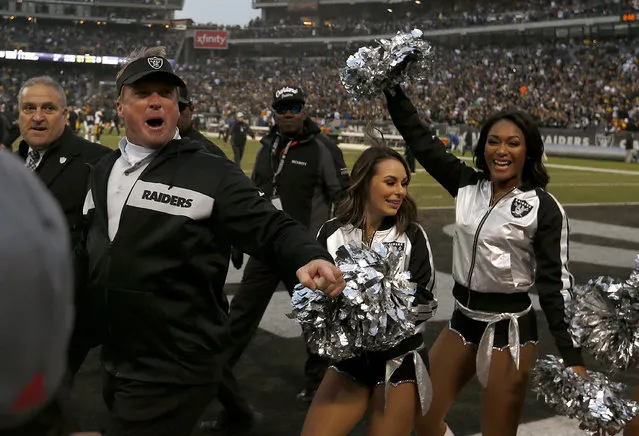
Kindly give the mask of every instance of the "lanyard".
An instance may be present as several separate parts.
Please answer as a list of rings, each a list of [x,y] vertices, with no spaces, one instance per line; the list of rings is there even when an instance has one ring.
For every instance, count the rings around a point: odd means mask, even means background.
[[[272,184],[273,184],[273,192],[272,197],[277,197],[277,182],[282,171],[289,149],[298,143],[296,141],[290,140],[287,144],[283,151],[282,151],[278,166],[275,172],[274,172]],[[277,150],[279,143],[279,135],[275,141],[274,141],[272,150],[272,154],[276,156]]]

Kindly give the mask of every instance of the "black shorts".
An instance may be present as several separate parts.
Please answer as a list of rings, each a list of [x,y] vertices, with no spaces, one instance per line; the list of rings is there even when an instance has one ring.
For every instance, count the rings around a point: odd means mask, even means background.
[[[479,345],[482,337],[487,327],[487,323],[474,320],[466,316],[457,309],[455,309],[449,323],[449,330],[453,331],[459,334],[466,344],[475,345]],[[538,340],[538,336],[535,311],[532,308],[529,312],[518,319],[519,327],[520,343],[522,347],[531,342],[535,344]],[[508,328],[510,320],[506,319],[496,323],[493,348],[502,349],[508,347]]]
[[[357,383],[372,389],[378,385],[384,383],[386,371],[386,362],[389,360],[407,353],[412,350],[420,349],[417,351],[422,358],[427,368],[429,368],[428,351],[424,345],[422,336],[419,334],[406,339],[396,346],[388,350],[381,352],[367,352],[359,356],[335,363],[329,367],[340,373],[348,376]],[[415,369],[413,356],[409,354],[404,359],[401,365],[393,374],[390,379],[391,384],[396,386],[402,383],[412,382],[416,381]]]

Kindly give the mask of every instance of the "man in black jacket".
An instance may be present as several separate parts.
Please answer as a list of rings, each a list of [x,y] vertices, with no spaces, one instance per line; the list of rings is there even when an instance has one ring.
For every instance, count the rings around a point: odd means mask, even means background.
[[[625,145],[626,155],[625,162],[633,162],[635,153],[633,141],[633,136],[631,132],[627,130],[625,137]]]
[[[182,138],[188,138],[200,142],[205,146],[207,150],[214,154],[218,155],[222,157],[226,157],[225,153],[214,143],[202,134],[199,130],[194,127],[193,119],[194,105],[190,98],[187,86],[185,85],[178,88],[179,94],[179,104],[180,116],[178,120],[178,125],[179,133]]]
[[[214,398],[222,373],[222,366],[231,340],[226,313],[223,309],[224,290],[215,285],[227,274],[228,262],[220,249],[227,241],[265,262],[287,280],[322,290],[329,295],[337,295],[345,286],[341,273],[330,261],[330,257],[302,226],[274,207],[266,195],[255,186],[233,162],[208,153],[200,142],[180,138],[177,127],[179,113],[177,88],[185,84],[173,71],[162,46],[135,51],[116,77],[118,98],[117,109],[126,126],[127,137],[120,141],[119,150],[103,159],[94,168],[85,205],[88,229],[85,241],[85,260],[88,282],[96,307],[95,322],[105,327],[101,358],[106,373],[103,395],[111,416],[107,435],[112,436],[188,436],[207,405]]]
[[[60,84],[48,76],[31,78],[23,84],[18,95],[19,105],[18,123],[23,140],[19,144],[17,153],[25,162],[26,167],[36,173],[58,202],[66,218],[71,234],[71,242],[75,245],[79,240],[82,233],[84,222],[82,212],[89,176],[89,165],[96,162],[111,150],[98,144],[92,143],[76,136],[66,124],[67,116],[67,105],[65,93]],[[96,345],[96,339],[92,334],[93,321],[85,310],[86,296],[81,283],[77,283],[75,298],[77,312],[74,332],[69,349],[69,375],[74,376],[79,369],[91,347]]]
[[[9,142],[11,123],[4,110],[4,105],[0,104],[0,149],[5,148],[10,150],[12,145]]]
[[[255,134],[245,119],[244,115],[241,111],[236,114],[236,119],[228,126],[228,130],[225,132],[224,139],[225,144],[230,137],[234,158],[234,162],[240,167],[245,148],[248,134],[255,140]]]
[[[261,141],[262,146],[257,155],[252,177],[257,186],[267,195],[278,208],[282,209],[307,229],[309,235],[316,236],[321,225],[330,218],[333,206],[343,198],[349,185],[348,171],[341,151],[332,140],[322,135],[318,126],[306,115],[304,90],[295,86],[285,86],[275,91],[272,105],[275,112],[275,125]],[[256,331],[272,296],[280,282],[283,281],[291,294],[295,285],[256,258],[252,257],[247,262],[239,290],[231,302],[230,316],[232,334],[236,342],[228,363],[218,397],[225,409],[216,422],[209,425],[216,430],[249,425],[252,421],[252,414],[246,402],[242,397],[231,369],[239,359]],[[309,352],[305,366],[306,386],[298,398],[310,401],[322,378],[328,363],[322,358]]]

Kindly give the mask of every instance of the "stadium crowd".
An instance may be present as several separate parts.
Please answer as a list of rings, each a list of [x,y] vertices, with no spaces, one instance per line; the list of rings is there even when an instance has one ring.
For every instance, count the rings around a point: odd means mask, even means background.
[[[115,56],[126,57],[132,46],[138,44],[149,46],[161,45],[166,46],[169,53],[175,53],[178,47],[179,42],[183,35],[167,29],[163,26],[150,27],[127,25],[110,24],[98,25],[92,22],[79,23],[71,23],[61,27],[59,22],[34,21],[15,19],[13,20],[0,20],[0,49],[18,49],[51,53],[90,54],[98,56]]]
[[[418,105],[435,122],[460,123],[480,123],[491,111],[507,105],[516,106],[534,115],[544,127],[597,128],[626,128],[625,118],[639,120],[639,84],[636,79],[639,69],[638,40],[628,41],[602,42],[591,44],[522,46],[515,49],[502,49],[498,47],[449,51],[441,48],[436,55],[437,63],[430,78],[415,89]],[[372,105],[367,102],[354,102],[346,94],[339,80],[339,69],[345,65],[346,54],[320,59],[259,60],[255,59],[220,59],[209,65],[183,66],[181,72],[195,93],[200,109],[227,117],[237,109],[262,118],[268,106],[269,89],[286,82],[292,77],[300,77],[304,87],[309,90],[309,108],[317,118],[340,118],[348,121],[365,119],[386,120],[386,114],[382,102]]]
[[[436,52],[437,63],[429,79],[413,89],[419,107],[433,122],[454,124],[481,123],[490,112],[505,106],[514,106],[529,112],[545,127],[588,128],[611,131],[636,128],[639,117],[639,40],[632,40],[589,43],[531,45],[510,49],[487,47],[453,51],[441,48]],[[231,118],[238,110],[250,115],[253,123],[264,124],[268,122],[270,92],[274,87],[296,78],[309,93],[308,109],[315,118],[338,119],[345,121],[371,119],[383,122],[388,117],[381,101],[374,103],[354,101],[347,96],[339,80],[339,69],[344,66],[348,53],[328,54],[322,59],[292,59],[218,58],[207,63],[177,66],[180,73],[193,91],[193,98],[200,113],[208,113],[221,121]],[[68,91],[70,103],[80,106],[93,99],[106,100],[105,106],[111,105],[115,95],[99,93],[98,80],[112,78],[112,71],[103,67],[62,69],[57,65],[49,65],[47,72],[60,80]],[[16,89],[31,70],[5,63],[0,65],[0,97],[11,106],[15,104]]]
[[[299,14],[273,20],[254,19],[246,26],[219,26],[213,23],[202,26],[211,29],[222,29],[229,30],[233,39],[256,38],[270,38],[371,35],[392,34],[399,30],[407,31],[415,27],[426,30],[444,28],[494,24],[504,24],[584,17],[618,15],[625,11],[639,10],[639,2],[635,0],[572,0],[559,3],[551,0],[522,0],[515,2],[496,0],[479,6],[470,0],[462,0],[454,2],[429,2],[428,7],[420,7],[396,5],[394,13],[374,13],[353,5],[340,5],[341,15],[321,17],[313,26],[302,25]],[[0,22],[0,41],[4,41],[3,48],[26,49],[33,51],[56,51],[87,52],[97,55],[124,56],[130,44],[165,45],[172,54],[178,46],[182,34],[157,25],[150,28],[138,25],[120,25],[111,23],[99,25],[89,21],[61,27],[58,22],[50,22],[34,20],[5,20]],[[100,17],[115,16],[114,12],[103,8],[95,11]],[[137,16],[131,18],[142,19],[141,12],[133,13]],[[116,32],[119,38],[112,38]]]
[[[403,9],[402,4],[392,4],[393,12],[384,11],[380,14],[363,9],[357,5],[341,5],[336,11],[337,16],[323,16],[320,21],[313,26],[303,26],[297,13],[283,18],[268,20],[254,19],[246,27],[232,26],[222,27],[231,32],[232,38],[295,37],[374,35],[395,33],[398,29],[409,30],[415,27],[430,29],[533,22],[584,17],[615,15],[639,7],[636,1],[628,0],[621,1],[601,0],[574,0],[558,2],[550,0],[522,0],[515,2],[504,0],[494,0],[480,5],[471,0],[463,0],[452,2],[441,1],[424,3],[423,8],[410,4]],[[210,23],[206,28],[216,28],[216,24]]]

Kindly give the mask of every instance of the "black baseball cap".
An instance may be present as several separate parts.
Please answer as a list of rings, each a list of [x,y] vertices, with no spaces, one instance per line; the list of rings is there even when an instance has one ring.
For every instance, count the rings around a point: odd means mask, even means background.
[[[285,103],[296,103],[305,104],[305,94],[302,88],[295,86],[284,86],[274,91],[273,97],[273,101],[272,105],[274,108]]]
[[[184,86],[178,86],[178,92],[179,102],[180,104],[189,105],[192,103],[189,94],[188,88],[185,84]]]
[[[166,58],[157,56],[140,58],[134,61],[127,66],[116,82],[118,94],[120,94],[123,86],[132,84],[142,79],[152,75],[163,76],[178,87],[186,86],[182,79],[175,73],[170,63]]]

